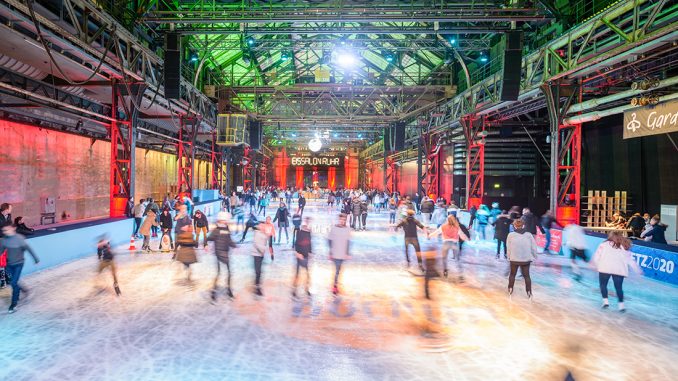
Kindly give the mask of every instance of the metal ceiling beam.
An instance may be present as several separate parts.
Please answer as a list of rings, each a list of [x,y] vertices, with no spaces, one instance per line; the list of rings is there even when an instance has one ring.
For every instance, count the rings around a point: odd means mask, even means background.
[[[210,6],[205,9],[192,10],[179,8],[172,10],[152,10],[141,20],[150,24],[174,24],[239,23],[264,24],[276,22],[316,22],[321,23],[334,22],[345,23],[402,22],[409,23],[415,20],[419,22],[461,22],[476,23],[499,22],[521,22],[542,21],[550,18],[537,8],[514,8],[502,7],[502,3],[492,4],[478,4],[440,3],[437,7],[430,4],[409,4],[405,7],[384,5],[374,6],[367,4],[360,7],[342,6],[313,7],[303,8],[303,4],[282,2],[277,4],[270,3],[263,7],[236,8],[225,6]]]
[[[232,27],[212,23],[205,25],[176,26],[174,30],[182,35],[207,35],[211,34],[222,35],[234,35],[245,34],[254,36],[265,35],[283,35],[296,34],[319,35],[350,35],[359,33],[368,34],[390,34],[413,35],[458,34],[475,34],[502,33],[511,30],[509,25],[491,25],[481,26],[467,25],[451,27],[447,26],[435,29],[433,25],[427,26],[423,25],[415,27],[407,26],[395,26],[391,27],[381,26],[367,26],[363,25],[355,27],[351,26],[332,27],[314,26],[294,26],[270,28],[272,27],[249,26],[243,31],[237,24]]]

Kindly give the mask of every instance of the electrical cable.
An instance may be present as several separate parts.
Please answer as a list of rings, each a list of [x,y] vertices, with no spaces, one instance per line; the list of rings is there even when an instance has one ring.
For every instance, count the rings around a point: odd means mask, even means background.
[[[35,14],[34,7],[34,0],[26,0],[30,16],[36,29],[36,33],[51,62],[53,63],[57,70],[63,77],[63,79],[72,85],[83,85],[87,83],[99,73],[109,51],[115,38],[112,37],[115,32],[115,28],[113,28],[112,32],[106,45],[105,49],[99,62],[90,76],[83,81],[74,81],[63,71],[52,54],[51,50],[44,37],[41,30],[40,25]]]

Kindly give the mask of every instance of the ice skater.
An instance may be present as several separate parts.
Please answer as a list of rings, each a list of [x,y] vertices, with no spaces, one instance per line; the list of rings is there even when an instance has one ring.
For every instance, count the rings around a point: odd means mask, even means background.
[[[507,245],[508,259],[510,262],[510,270],[508,286],[508,292],[509,298],[511,298],[518,269],[519,267],[525,282],[526,292],[529,300],[532,300],[533,297],[531,285],[532,285],[529,271],[531,262],[537,259],[537,245],[534,236],[525,230],[524,224],[522,220],[516,220],[513,222],[514,232],[509,233],[507,240]]]
[[[151,252],[150,242],[151,232],[152,227],[156,227],[160,225],[157,221],[156,215],[154,211],[149,209],[143,222],[138,232],[144,236],[143,240],[142,251]]]
[[[27,295],[30,291],[19,283],[21,274],[25,261],[23,252],[28,251],[37,265],[40,261],[39,259],[22,235],[16,233],[16,228],[12,225],[4,225],[2,229],[3,238],[0,241],[0,254],[6,252],[6,259],[7,263],[6,270],[9,277],[12,290],[11,301],[8,312],[10,315],[16,311],[21,292]]]
[[[585,263],[589,260],[586,255],[586,238],[585,233],[582,227],[574,223],[573,223],[566,226],[563,231],[566,238],[565,245],[570,249],[571,267],[576,281],[581,281],[582,275],[581,269],[579,267],[576,262],[577,258],[583,259]]]
[[[121,293],[118,282],[116,265],[114,259],[115,255],[110,245],[110,242],[105,234],[100,236],[97,245],[97,256],[99,261],[98,270],[99,276],[106,268],[110,269],[113,280],[113,287],[115,292],[118,297]]]
[[[302,225],[296,235],[295,245],[296,259],[296,268],[292,288],[292,297],[297,298],[297,288],[301,269],[305,270],[305,292],[307,296],[311,296],[310,289],[310,276],[309,267],[310,257],[312,253],[312,239],[310,225],[311,217],[305,217]]]
[[[453,215],[449,215],[446,223],[429,235],[429,238],[442,234],[443,241],[440,256],[442,260],[444,272],[443,273],[444,277],[448,277],[448,271],[447,264],[449,251],[452,250],[453,258],[457,264],[457,269],[460,279],[463,279],[463,270],[460,258],[459,241],[460,239],[467,240],[469,239],[460,228],[457,218]]]
[[[611,277],[613,281],[618,300],[618,308],[621,313],[625,312],[623,285],[624,278],[629,275],[628,268],[630,267],[638,274],[642,274],[642,270],[633,258],[630,251],[631,245],[630,240],[623,236],[618,232],[610,232],[607,240],[600,244],[595,252],[591,261],[593,265],[599,273],[599,282],[602,299],[602,309],[609,309],[608,292],[607,286]]]
[[[231,219],[231,215],[227,212],[219,212],[217,216],[216,227],[208,236],[206,240],[214,242],[214,252],[216,259],[217,270],[211,293],[211,297],[212,301],[216,301],[218,292],[218,283],[221,272],[222,265],[226,267],[227,274],[226,287],[226,292],[229,298],[234,298],[231,287],[231,282],[230,251],[237,246],[232,240],[229,228],[229,223]]]
[[[175,218],[176,223],[175,227],[176,245],[175,256],[172,258],[184,265],[186,275],[186,279],[189,283],[191,280],[192,271],[190,266],[198,261],[195,252],[195,242],[193,238],[193,225],[188,213],[188,209],[186,205],[180,205],[179,212]]]
[[[405,258],[409,269],[410,263],[408,248],[411,244],[414,248],[420,270],[423,274],[424,270],[422,261],[421,252],[418,236],[417,228],[421,229],[422,231],[427,232],[426,227],[414,217],[415,213],[413,209],[407,209],[407,217],[402,219],[400,223],[395,226],[395,229],[402,227],[404,232],[405,252]]]
[[[334,262],[335,267],[334,282],[333,281],[332,294],[337,295],[340,293],[339,288],[339,282],[340,274],[343,263],[351,258],[349,251],[351,231],[347,224],[347,215],[343,213],[339,216],[338,223],[332,227],[328,235],[329,251],[329,259]]]

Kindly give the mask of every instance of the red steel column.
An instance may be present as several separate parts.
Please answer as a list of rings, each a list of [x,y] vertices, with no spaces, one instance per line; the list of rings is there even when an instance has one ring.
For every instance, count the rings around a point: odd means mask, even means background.
[[[554,154],[558,154],[556,186],[556,218],[559,223],[564,225],[572,223],[579,223],[580,209],[580,198],[581,148],[581,124],[574,125],[558,125],[558,151]]]
[[[120,104],[120,100],[124,101],[119,91],[119,87],[116,80],[112,80],[112,100],[111,105],[113,122],[112,120],[110,127],[111,148],[110,163],[110,217],[119,217],[124,216],[125,207],[128,199],[134,195],[131,194],[133,174],[131,166],[132,144],[133,136],[130,111],[123,105],[126,109],[126,113],[125,117],[129,120],[119,120],[118,108]],[[127,125],[127,135],[121,129],[121,125]]]

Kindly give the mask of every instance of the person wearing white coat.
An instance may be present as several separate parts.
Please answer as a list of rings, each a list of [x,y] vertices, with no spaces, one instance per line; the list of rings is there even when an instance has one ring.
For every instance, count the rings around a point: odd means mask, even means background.
[[[612,232],[608,235],[608,239],[599,245],[591,261],[593,265],[599,273],[599,281],[601,294],[603,299],[602,306],[603,310],[609,308],[607,284],[609,283],[609,279],[612,278],[619,303],[618,307],[620,312],[625,312],[623,287],[622,287],[624,278],[628,276],[630,267],[637,273],[643,273],[638,264],[634,260],[630,251],[631,241],[624,237],[618,232]]]
[[[519,267],[524,279],[528,299],[532,300],[531,278],[529,271],[531,262],[537,259],[537,245],[534,236],[525,230],[524,224],[522,220],[516,220],[513,222],[514,232],[509,233],[507,240],[507,256],[510,263],[510,270],[508,288],[509,298],[512,294],[516,275]]]

